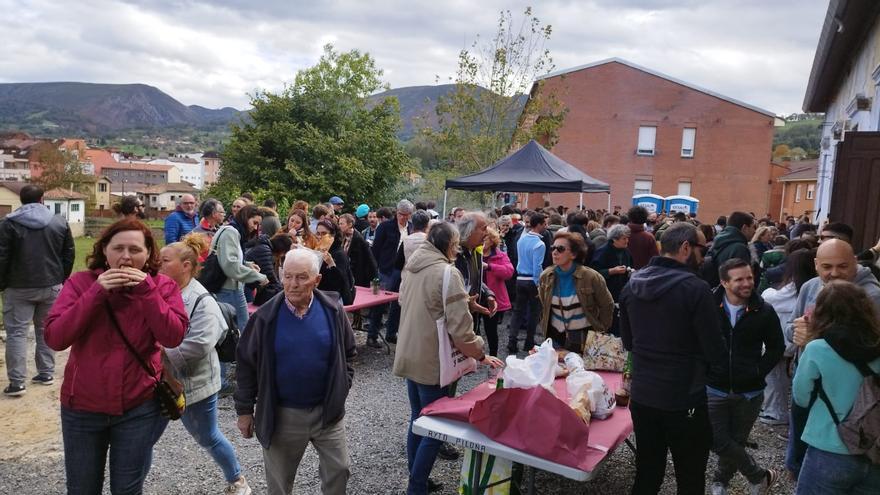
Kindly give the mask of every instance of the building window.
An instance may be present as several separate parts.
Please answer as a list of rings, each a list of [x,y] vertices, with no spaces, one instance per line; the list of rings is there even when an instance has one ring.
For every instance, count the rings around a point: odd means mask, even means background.
[[[814,198],[815,184],[808,184],[807,186],[806,195],[806,199],[809,200],[815,199]]]
[[[653,156],[655,154],[656,128],[655,126],[639,126],[637,155]]]
[[[70,211],[73,212],[79,212],[80,210],[80,204],[78,203],[72,203],[70,206]]]
[[[636,180],[634,186],[634,195],[645,194],[650,194],[652,186],[652,180]]]
[[[694,156],[695,138],[696,128],[683,128],[681,156],[689,158]]]
[[[54,203],[54,213],[57,214],[61,214],[61,204],[59,203]]]
[[[691,196],[691,181],[680,181],[678,184],[678,190],[677,194],[683,196]]]
[[[101,183],[97,186],[99,186],[99,192],[103,192],[102,193],[107,191],[107,184],[103,183]]]
[[[800,183],[796,185],[795,198],[795,203],[799,203],[801,200],[801,191],[802,187]]]

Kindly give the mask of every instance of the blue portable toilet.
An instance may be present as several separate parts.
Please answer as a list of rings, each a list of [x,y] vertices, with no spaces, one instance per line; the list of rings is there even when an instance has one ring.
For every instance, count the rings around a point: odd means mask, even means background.
[[[665,198],[668,212],[670,214],[681,212],[686,214],[697,213],[700,201],[694,197],[681,195],[673,195]]]
[[[643,206],[649,213],[660,213],[664,208],[664,199],[662,196],[654,194],[641,194],[632,196],[632,206]]]

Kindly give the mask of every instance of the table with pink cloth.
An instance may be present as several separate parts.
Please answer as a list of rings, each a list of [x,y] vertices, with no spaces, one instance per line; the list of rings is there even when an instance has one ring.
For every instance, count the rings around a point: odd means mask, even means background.
[[[610,417],[604,420],[592,419],[589,425],[588,450],[587,459],[569,459],[562,463],[540,458],[512,448],[488,438],[468,422],[469,414],[475,403],[489,396],[495,389],[495,379],[490,379],[459,397],[439,399],[422,410],[422,416],[413,424],[413,432],[420,435],[435,438],[486,454],[493,455],[579,481],[587,481],[594,477],[597,469],[629,436],[634,431],[629,408],[617,406]],[[619,389],[622,377],[621,373],[597,371],[612,393]],[[568,396],[564,378],[558,378],[554,384],[557,397],[567,403]],[[541,426],[537,423],[531,431],[522,431],[523,435],[540,434]]]

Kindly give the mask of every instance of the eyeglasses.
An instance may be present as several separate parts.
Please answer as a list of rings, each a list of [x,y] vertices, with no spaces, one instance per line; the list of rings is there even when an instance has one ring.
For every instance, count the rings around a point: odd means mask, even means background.
[[[565,252],[568,248],[566,246],[560,245],[554,245],[550,247],[551,251],[555,251],[561,253]]]
[[[704,256],[707,254],[708,250],[708,246],[707,246],[703,244],[694,244],[694,246],[700,250],[702,256]]]
[[[819,235],[819,237],[820,242],[821,241],[833,239],[837,239],[841,238],[838,235],[834,234],[823,234]]]

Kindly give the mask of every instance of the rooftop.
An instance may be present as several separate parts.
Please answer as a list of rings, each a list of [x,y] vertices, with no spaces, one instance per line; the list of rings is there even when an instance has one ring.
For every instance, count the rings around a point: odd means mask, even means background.
[[[541,80],[555,77],[612,63],[617,63],[669,81],[694,90],[734,104],[764,115],[775,118],[776,114],[772,112],[746,103],[679,79],[673,77],[652,69],[647,68],[617,57],[614,57],[583,65],[557,71],[551,73],[537,78],[536,82]]]
[[[167,183],[154,185],[144,188],[142,192],[146,195],[154,195],[171,192],[178,193],[185,193],[198,194],[200,191],[187,182],[182,182],[180,183]]]
[[[55,200],[86,200],[88,196],[68,189],[60,188],[55,188],[44,193],[44,199]]]
[[[163,172],[167,172],[175,167],[171,165],[160,165],[142,162],[116,162],[110,165],[103,165],[102,169],[131,170],[146,171]]]
[[[818,169],[818,160],[801,160],[803,161],[789,162],[789,167],[792,171],[777,178],[777,181],[781,182],[785,182],[817,180],[818,176],[817,167]]]

